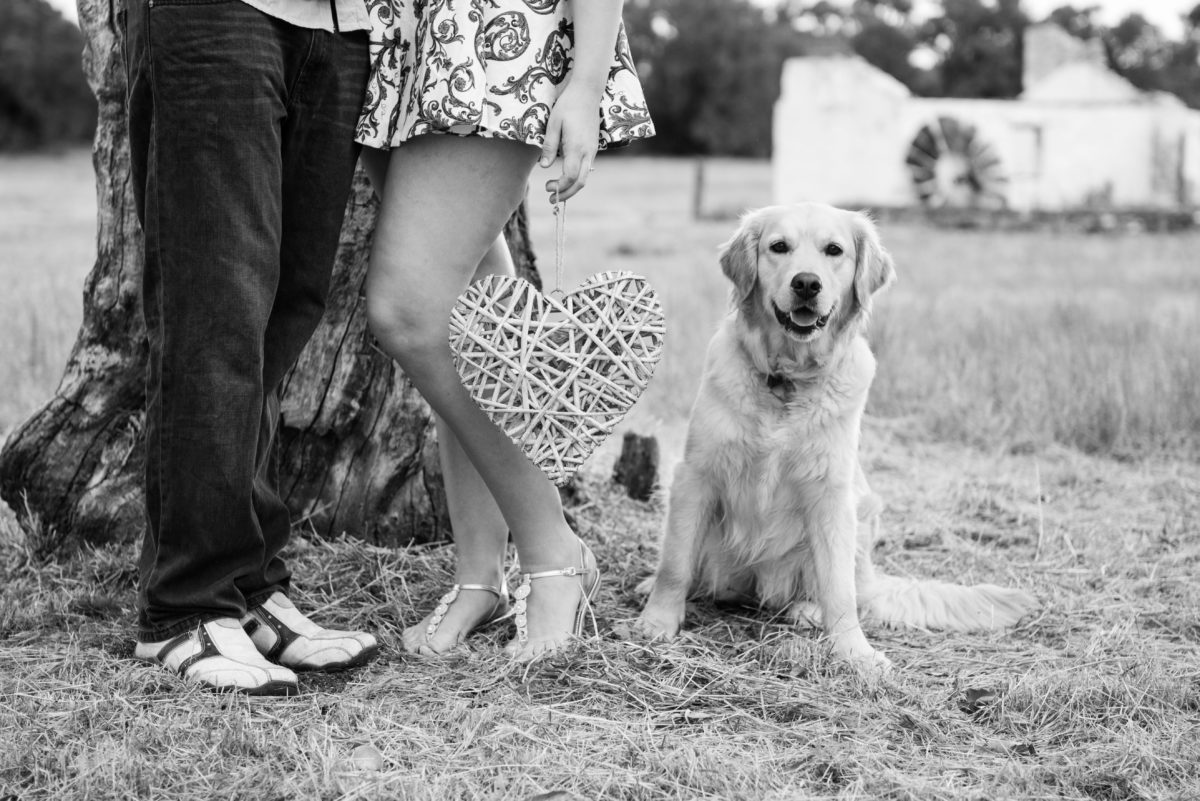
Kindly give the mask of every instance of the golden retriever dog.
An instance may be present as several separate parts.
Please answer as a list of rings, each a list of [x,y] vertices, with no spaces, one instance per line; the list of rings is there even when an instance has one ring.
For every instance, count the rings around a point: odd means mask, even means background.
[[[863,334],[875,295],[894,279],[893,263],[868,217],[818,203],[768,207],[749,213],[719,255],[723,272],[733,285],[732,308],[709,344],[701,385],[689,421],[685,451],[670,488],[666,523],[656,575],[642,585],[651,592],[633,633],[652,638],[673,638],[682,625],[687,597],[697,595],[729,600],[753,599],[766,608],[785,610],[793,619],[822,625],[835,656],[866,668],[887,668],[891,662],[868,643],[860,624],[860,613],[883,623],[964,631],[1009,626],[1037,605],[1022,591],[990,585],[966,586],[930,581],[912,581],[876,573],[870,559],[883,504],[869,488],[858,458],[860,426],[876,363]]]

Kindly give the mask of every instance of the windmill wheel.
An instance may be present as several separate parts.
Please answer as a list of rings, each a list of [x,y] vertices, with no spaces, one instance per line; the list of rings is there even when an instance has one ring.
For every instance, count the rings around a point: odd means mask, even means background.
[[[922,127],[910,144],[906,160],[915,191],[923,204],[933,207],[1002,207],[1006,205],[1004,192],[1007,182],[1000,160],[991,146],[982,139],[974,125],[952,117],[942,116]]]

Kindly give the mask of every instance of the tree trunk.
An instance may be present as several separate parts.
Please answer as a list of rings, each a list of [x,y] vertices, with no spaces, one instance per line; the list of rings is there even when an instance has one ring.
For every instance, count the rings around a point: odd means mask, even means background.
[[[641,501],[649,500],[658,484],[659,448],[655,436],[641,436],[631,431],[625,433],[621,453],[614,466],[613,481],[625,487],[629,497]]]
[[[138,536],[143,528],[142,490],[146,344],[140,306],[142,239],[132,195],[124,102],[126,86],[116,5],[108,0],[79,0],[79,20],[86,39],[84,67],[100,107],[93,154],[98,196],[97,260],[85,284],[83,323],[55,397],[11,435],[0,454],[0,495],[20,516],[34,516],[43,525],[94,543]],[[383,545],[433,540],[449,533],[430,411],[392,361],[377,350],[366,325],[362,292],[376,209],[368,183],[360,172],[346,212],[326,318],[284,384],[280,450],[283,493],[294,515],[327,537],[346,532]],[[520,274],[536,283],[538,279],[521,208],[505,230]]]

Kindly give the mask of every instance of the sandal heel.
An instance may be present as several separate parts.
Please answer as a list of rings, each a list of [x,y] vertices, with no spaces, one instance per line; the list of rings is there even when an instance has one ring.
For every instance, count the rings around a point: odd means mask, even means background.
[[[595,565],[595,557],[581,540],[580,545],[580,566],[571,566],[559,569],[520,574],[521,581],[513,594],[514,603],[512,609],[516,630],[516,640],[523,647],[529,643],[528,624],[526,613],[527,599],[532,591],[532,581],[543,578],[579,576],[581,581],[581,594],[575,613],[571,636],[578,637],[582,635],[587,616],[592,613],[592,602],[598,593],[601,582],[601,575],[598,567],[585,567],[589,560]]]

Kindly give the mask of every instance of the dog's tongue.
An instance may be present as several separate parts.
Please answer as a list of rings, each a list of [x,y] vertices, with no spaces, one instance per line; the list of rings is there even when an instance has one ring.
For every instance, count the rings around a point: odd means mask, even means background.
[[[814,325],[820,317],[817,313],[807,308],[794,309],[790,314],[792,321],[798,325],[806,327]]]

